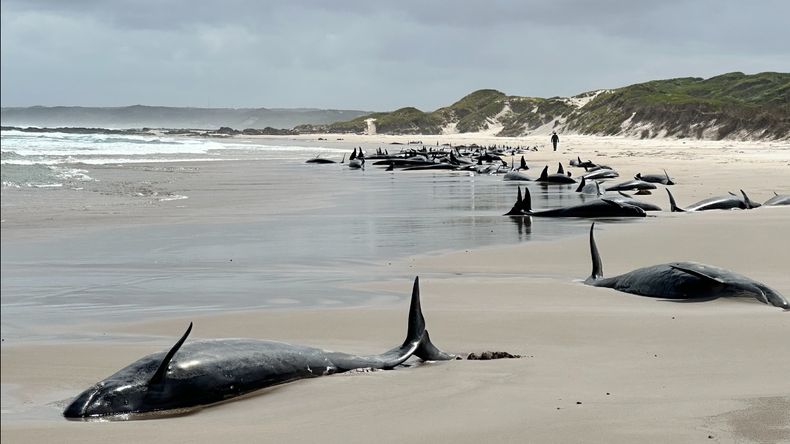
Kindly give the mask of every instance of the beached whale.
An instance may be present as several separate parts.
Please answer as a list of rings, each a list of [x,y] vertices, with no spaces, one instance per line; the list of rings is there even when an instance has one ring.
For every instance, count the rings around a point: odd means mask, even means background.
[[[578,155],[576,159],[572,159],[569,161],[569,165],[575,167],[591,168],[596,166],[596,164],[590,160],[585,161],[581,161],[580,157]]]
[[[636,179],[624,182],[606,188],[606,191],[638,191],[638,194],[650,194],[649,190],[657,188],[655,184]]]
[[[565,174],[561,164],[558,170],[558,173],[554,174],[548,174],[548,166],[544,167],[539,178],[534,181],[539,182],[546,184],[573,184],[577,181],[570,177]]]
[[[727,195],[708,198],[691,205],[684,208],[680,208],[676,204],[674,197],[670,191],[666,188],[669,198],[672,212],[687,212],[702,211],[720,209],[751,209],[759,207],[761,205],[750,200],[743,190],[740,190],[744,198],[742,199],[731,193]]]
[[[588,179],[586,180],[606,179],[619,177],[619,173],[609,167],[601,168],[596,167],[583,175],[582,177]]]
[[[145,356],[78,395],[67,407],[63,413],[66,418],[77,419],[113,416],[123,419],[137,418],[136,414],[155,412],[177,411],[213,404],[264,388],[300,379],[333,374],[361,368],[391,369],[401,364],[413,355],[425,360],[447,360],[455,357],[439,350],[431,343],[420,307],[419,278],[414,281],[409,313],[407,336],[402,345],[379,355],[361,356],[278,342],[250,339],[225,339],[185,342],[192,328],[191,322],[186,332],[168,352],[160,352]]]
[[[304,163],[313,164],[327,164],[338,163],[335,161],[330,159],[318,157],[313,158],[309,159]]]
[[[534,211],[531,208],[531,195],[529,189],[525,188],[523,197],[519,186],[517,200],[512,209],[504,215],[509,216],[563,217],[583,217],[587,218],[610,217],[646,217],[645,211],[639,207],[605,198],[597,199],[572,206],[546,210]]]
[[[659,183],[665,185],[674,185],[675,183],[669,176],[665,169],[663,174],[648,174],[642,175],[641,173],[637,173],[634,177],[635,179],[640,180],[651,183]]]
[[[788,310],[790,305],[781,294],[761,283],[734,272],[717,267],[693,262],[674,262],[641,268],[616,276],[608,278],[603,277],[602,263],[594,237],[594,222],[590,229],[590,246],[592,262],[592,274],[583,282],[587,285],[610,288],[627,293],[664,299],[707,300],[723,297],[752,297],[761,302]]]
[[[790,205],[790,195],[780,195],[774,192],[775,195],[762,204],[768,206],[773,206]]]
[[[531,181],[531,179],[524,173],[518,170],[510,170],[503,176],[503,180],[508,181]]]
[[[641,208],[645,211],[662,211],[661,207],[651,203],[638,200],[619,191],[619,195],[605,196],[606,198]]]
[[[602,194],[600,188],[599,183],[593,180],[588,182],[586,178],[583,175],[579,184],[575,191],[579,193],[590,195],[596,195],[600,196]]]

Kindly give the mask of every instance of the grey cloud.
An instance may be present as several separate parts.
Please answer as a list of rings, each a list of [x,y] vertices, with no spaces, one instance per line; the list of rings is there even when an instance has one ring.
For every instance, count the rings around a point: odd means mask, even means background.
[[[496,88],[508,93],[541,96],[566,95],[604,87],[614,87],[655,78],[686,76],[707,76],[735,70],[750,72],[790,69],[790,51],[784,46],[790,34],[783,22],[790,8],[779,1],[753,2],[676,0],[657,2],[563,0],[559,1],[421,2],[411,0],[396,2],[247,1],[197,2],[184,0],[48,1],[2,1],[2,105],[44,104],[122,105],[134,103],[205,106],[339,107],[382,110],[411,105],[433,110],[479,88]]]

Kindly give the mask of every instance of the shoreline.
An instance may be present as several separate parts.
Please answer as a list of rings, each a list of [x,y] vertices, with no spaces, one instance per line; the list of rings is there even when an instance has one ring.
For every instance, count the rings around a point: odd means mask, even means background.
[[[151,321],[76,325],[74,330],[117,338],[95,343],[2,343],[3,441],[25,442],[60,440],[89,442],[192,439],[246,442],[265,436],[271,440],[305,441],[319,435],[326,441],[364,442],[374,433],[393,438],[446,442],[515,441],[572,442],[582,438],[598,442],[697,442],[711,435],[721,442],[748,441],[778,442],[790,438],[790,422],[778,413],[790,409],[790,386],[784,374],[790,363],[787,346],[787,312],[752,301],[721,300],[685,304],[640,297],[581,284],[591,270],[586,228],[561,239],[414,254],[363,269],[388,279],[350,280],[341,288],[384,295],[380,305],[241,311],[194,316],[173,316]],[[154,421],[74,424],[59,417],[60,402],[143,355],[168,347],[190,319],[195,321],[195,338],[244,337],[279,340],[356,353],[378,353],[400,342],[405,331],[406,303],[414,274],[421,277],[424,311],[434,344],[454,353],[501,350],[525,356],[521,359],[484,362],[454,361],[392,371],[338,375],[284,385],[257,395],[176,418]],[[666,208],[659,216],[635,223],[595,225],[607,277],[645,265],[677,260],[694,260],[732,269],[790,296],[790,252],[786,240],[788,207],[692,214],[667,213],[666,194],[661,189],[642,198]],[[790,146],[678,146],[670,141],[633,143],[569,137],[561,139],[560,151],[527,154],[531,175],[544,164],[567,163],[570,154],[612,164],[626,181],[629,174],[665,167],[679,181],[672,191],[681,206],[708,196],[744,188],[752,199],[763,201],[774,191],[790,190]],[[49,233],[61,226],[65,234],[126,222],[137,224],[227,223],[237,217],[278,215],[278,202],[258,203],[255,189],[246,188],[245,181],[261,173],[259,164],[239,162],[220,166],[210,176],[228,185],[200,188],[205,171],[161,181],[163,189],[179,193],[190,186],[192,194],[186,201],[124,207],[109,202],[99,215],[66,205],[18,215],[22,221],[2,224],[3,242],[28,239],[16,232]],[[331,204],[315,197],[313,185],[306,187],[297,212]],[[126,174],[154,181],[164,173],[106,167],[107,174]],[[217,216],[205,212],[217,204],[223,209]],[[64,219],[48,220],[65,207]],[[8,209],[4,190],[3,220]],[[345,139],[345,146],[362,141]]]

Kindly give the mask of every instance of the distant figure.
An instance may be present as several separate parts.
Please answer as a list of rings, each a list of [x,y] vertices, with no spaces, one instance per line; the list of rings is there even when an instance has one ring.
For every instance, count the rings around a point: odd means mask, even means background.
[[[559,142],[559,138],[555,131],[554,133],[553,131],[551,138],[551,142],[553,146],[553,150],[555,151],[557,150],[557,146]]]

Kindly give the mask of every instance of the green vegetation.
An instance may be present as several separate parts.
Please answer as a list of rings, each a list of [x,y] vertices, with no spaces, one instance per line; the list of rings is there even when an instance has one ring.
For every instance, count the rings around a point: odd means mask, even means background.
[[[696,78],[681,78],[648,82],[629,86],[601,94],[585,106],[569,116],[567,128],[581,133],[610,135],[621,133],[624,129],[622,124],[630,118],[630,123],[635,126],[649,124],[654,130],[641,133],[643,137],[655,136],[660,131],[679,137],[702,137],[704,130],[716,130],[714,137],[719,139],[740,133],[756,134],[761,137],[778,138],[790,138],[790,74],[780,73],[765,73],[750,75],[739,73],[730,73],[706,79]]]
[[[374,113],[348,121],[331,124],[327,129],[337,132],[363,132],[367,129],[366,119],[375,118],[378,133],[393,134],[439,134],[444,126],[454,124],[458,132],[475,132],[487,129],[492,122],[504,126],[499,136],[520,136],[552,122],[560,129],[586,134],[612,135],[637,132],[642,137],[654,137],[659,134],[681,137],[701,138],[748,137],[790,139],[790,74],[769,72],[751,75],[736,72],[705,79],[689,77],[645,82],[601,93],[580,109],[564,98],[541,98],[510,96],[492,89],[475,91],[449,106],[427,113],[414,108],[404,108],[388,113]]]

